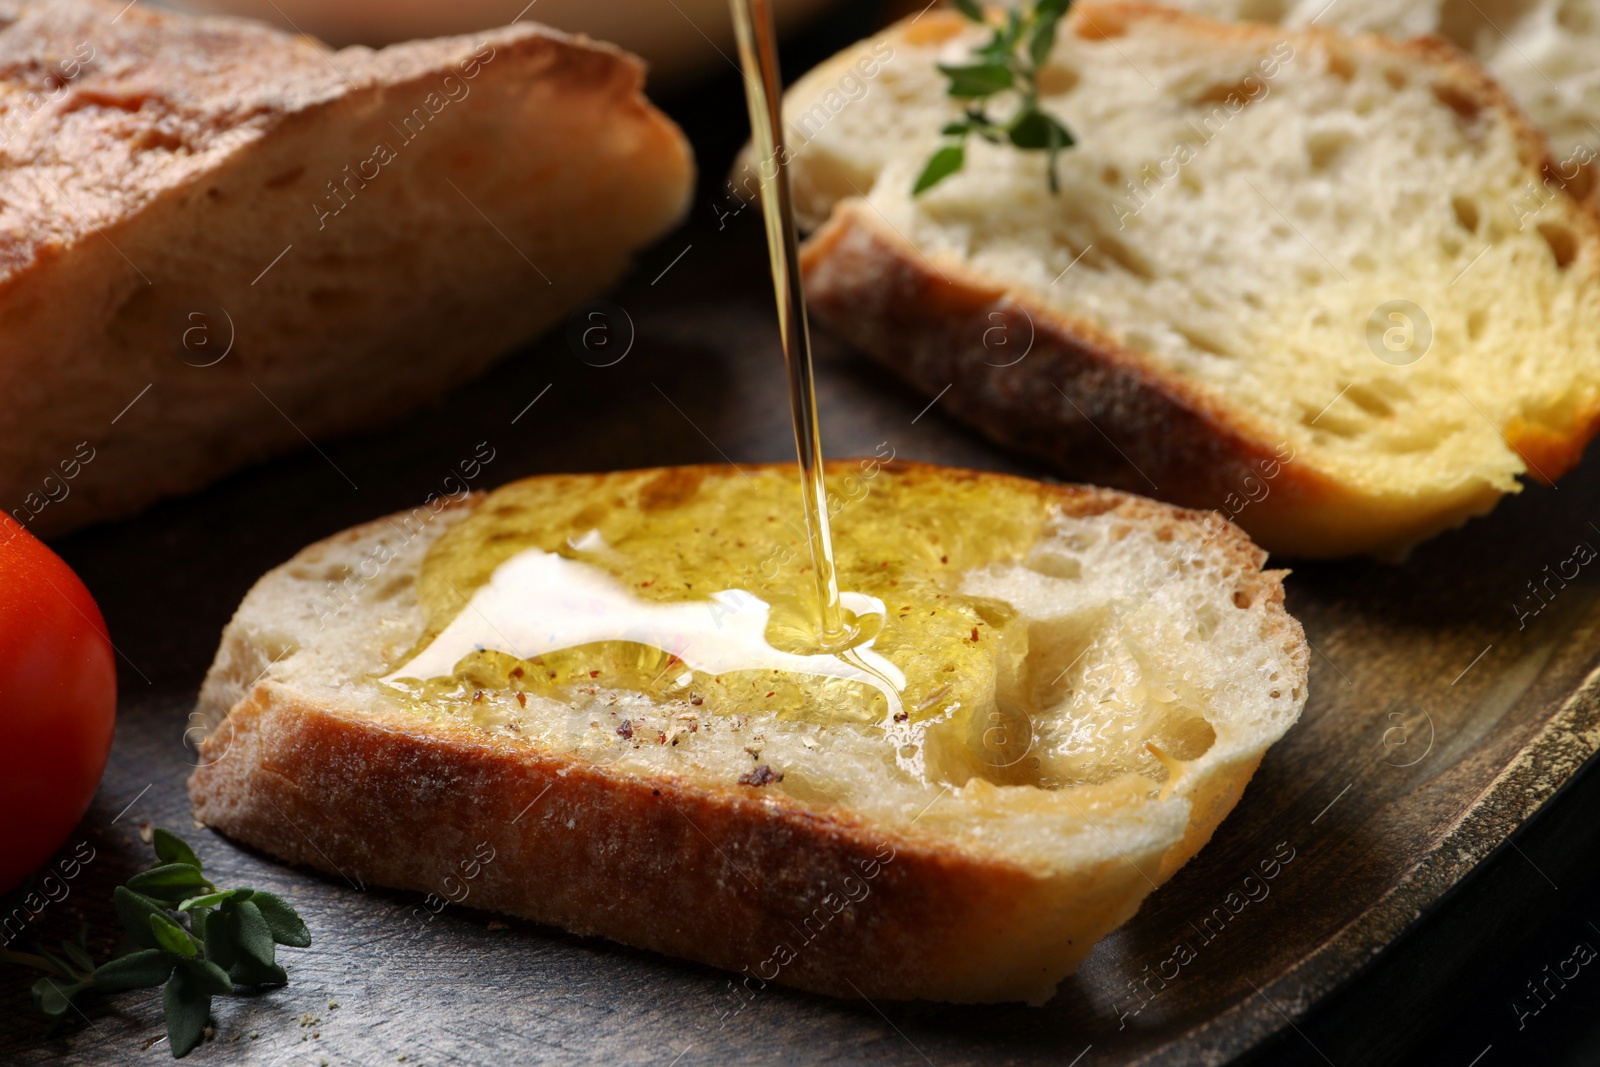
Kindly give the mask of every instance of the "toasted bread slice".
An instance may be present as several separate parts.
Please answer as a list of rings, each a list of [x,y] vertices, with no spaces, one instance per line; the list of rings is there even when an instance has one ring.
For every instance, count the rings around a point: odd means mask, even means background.
[[[1051,458],[1072,473],[1230,515],[1269,549],[1302,556],[1399,555],[1416,542],[1489,508],[1525,474],[1551,481],[1576,463],[1600,420],[1600,227],[1569,189],[1544,185],[1548,157],[1539,137],[1485,74],[1446,45],[1219,23],[1141,5],[1083,5],[1063,28],[1043,77],[1044,103],[1078,138],[1059,160],[1060,195],[1048,191],[1045,155],[971,139],[965,169],[916,198],[911,185],[959,108],[935,63],[958,61],[987,35],[954,14],[931,11],[829,61],[791,89],[785,108],[798,148],[792,171],[810,220],[830,219],[806,249],[807,288],[816,317],[1000,442]],[[879,72],[855,102],[829,96],[836,81],[872,61]],[[1536,189],[1540,209],[1526,212],[1522,199]]]
[[[1478,60],[1547,135],[1560,168],[1554,179],[1594,191],[1593,164],[1600,155],[1600,76],[1595,59],[1600,53],[1600,3],[1595,0],[1519,0],[1495,4],[1453,3],[1446,0],[1341,0],[1336,5],[1323,0],[1173,0],[1171,6],[1214,18],[1262,22],[1297,28],[1310,25],[1405,38],[1436,34]]]
[[[1307,648],[1299,625],[1283,610],[1281,576],[1239,529],[1219,519],[1113,491],[900,463],[830,465],[841,586],[858,599],[879,598],[861,654],[904,676],[895,691],[834,675],[704,666],[693,640],[677,654],[618,640],[532,655],[519,631],[538,644],[574,621],[538,598],[495,599],[524,560],[590,573],[601,596],[632,596],[659,609],[709,608],[701,623],[732,629],[728,616],[757,604],[767,641],[788,648],[805,611],[806,542],[793,517],[800,496],[792,467],[694,467],[527,479],[447,507],[442,501],[316,543],[257,583],[228,627],[200,698],[200,712],[217,725],[189,787],[197,819],[289,861],[455,900],[470,880],[470,903],[741,972],[746,983],[779,982],[843,996],[1038,1002],[1153,890],[1201,847],[1238,798],[1266,749],[1294,723],[1306,698]],[[446,677],[415,665],[461,628],[489,627],[444,657]]]
[[[642,65],[614,48],[525,24],[465,37],[339,51],[241,19],[194,19],[123,2],[21,0],[0,5],[0,426],[0,505],[41,535],[132,512],[163,496],[189,491],[239,466],[326,436],[392,419],[480,369],[619,277],[632,251],[670,227],[686,208],[693,162],[681,132],[642,97]]]

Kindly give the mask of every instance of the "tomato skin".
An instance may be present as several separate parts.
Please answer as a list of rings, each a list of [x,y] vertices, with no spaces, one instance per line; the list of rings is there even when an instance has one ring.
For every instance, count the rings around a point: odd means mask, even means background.
[[[0,893],[10,889],[47,861],[65,841],[92,802],[109,755],[116,711],[115,656],[101,612],[81,580],[60,558],[8,516],[0,512]]]

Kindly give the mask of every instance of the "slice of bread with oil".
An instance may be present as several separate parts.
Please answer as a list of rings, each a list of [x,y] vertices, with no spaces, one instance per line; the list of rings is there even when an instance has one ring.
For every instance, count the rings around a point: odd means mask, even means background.
[[[686,208],[694,168],[685,138],[642,94],[643,65],[620,50],[525,23],[464,37],[338,50],[246,20],[188,17],[121,0],[0,0],[0,426],[0,506],[41,535],[132,512],[268,456],[397,417],[478,371],[617,279],[633,251],[670,228]]]
[[[1600,0],[1512,0],[1500,3],[1477,3],[1470,0],[1252,0],[1173,0],[1172,6],[1214,18],[1271,23],[1296,28],[1312,25],[1349,32],[1371,32],[1399,38],[1438,35],[1478,60],[1547,135],[1567,182],[1581,181],[1583,189],[1594,190],[1593,167],[1600,154]],[[1578,167],[1591,172],[1580,179]]]
[[[810,587],[793,467],[692,467],[527,479],[448,506],[443,501],[350,530],[308,548],[258,581],[227,628],[199,701],[211,729],[189,787],[196,819],[288,861],[384,885],[470,903],[740,972],[748,983],[778,982],[842,996],[1038,1002],[1205,842],[1238,799],[1267,748],[1296,721],[1306,697],[1308,646],[1283,604],[1281,576],[1240,530],[1218,518],[1114,491],[910,464],[831,463],[828,477],[842,588],[883,603],[864,617],[873,651],[905,676],[894,697],[863,683],[765,670],[691,669],[698,656],[614,641],[540,655],[505,651],[517,631],[571,623],[527,599],[513,612],[494,607],[493,593],[518,559],[557,557],[652,605],[704,602],[713,614],[768,605],[767,640],[786,648]],[[456,627],[482,625],[490,637],[443,678],[409,680],[404,666]]]
[[[784,110],[798,147],[791,169],[800,205],[819,230],[805,251],[807,289],[815,317],[999,442],[1049,458],[1074,475],[1224,512],[1270,550],[1301,556],[1398,555],[1420,540],[1489,509],[1526,474],[1549,482],[1576,464],[1600,419],[1600,224],[1572,188],[1544,182],[1551,163],[1543,141],[1488,76],[1445,44],[1218,23],[1152,6],[1116,4],[1075,7],[1042,74],[1043,102],[1078,139],[1059,159],[1060,195],[1048,189],[1045,155],[970,139],[965,169],[914,198],[912,184],[960,107],[935,64],[960,62],[987,33],[951,12],[929,11],[825,63],[790,90]],[[851,101],[832,88],[872,59],[875,75]]]

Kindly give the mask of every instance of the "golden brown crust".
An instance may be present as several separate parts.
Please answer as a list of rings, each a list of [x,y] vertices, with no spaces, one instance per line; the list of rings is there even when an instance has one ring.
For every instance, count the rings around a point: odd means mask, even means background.
[[[928,394],[942,394],[941,405],[1000,444],[1049,459],[1069,475],[1232,516],[1269,549],[1291,556],[1326,557],[1361,552],[1394,557],[1418,541],[1493,507],[1501,494],[1489,486],[1474,487],[1428,511],[1402,511],[1373,500],[1294,454],[1293,448],[1203,388],[1120,345],[1097,325],[1016,293],[947,259],[935,266],[854,197],[837,203],[831,220],[809,240],[802,253],[809,305],[818,321]],[[1219,23],[1163,7],[1133,2],[1077,5],[1070,27],[1081,36],[1116,38],[1141,19],[1178,24],[1221,41],[1297,41],[1391,52],[1427,65],[1455,106],[1498,111],[1513,128],[1530,175],[1542,175],[1554,166],[1543,138],[1502,90],[1479,66],[1443,41],[1350,37],[1326,30],[1287,31],[1264,25]],[[1506,428],[1506,437],[1541,478],[1554,479],[1576,463],[1600,424],[1598,412],[1580,412],[1565,432],[1520,423]],[[1600,270],[1600,214],[1563,191],[1589,253],[1579,269]],[[1016,363],[999,360],[983,341],[999,324],[1011,339],[1032,337],[1026,358]],[[961,28],[961,17],[948,12],[921,19],[914,31],[925,38]]]
[[[1584,454],[1589,443],[1600,430],[1600,398],[1591,405],[1577,412],[1573,418],[1572,430],[1561,434],[1544,425],[1514,417],[1503,430],[1506,441],[1523,459],[1532,477],[1545,484],[1550,484],[1577,466]]]
[[[139,5],[126,9],[108,0],[19,0],[0,25],[0,291],[48,250],[57,254],[104,229],[123,224],[137,211],[295,117],[345,97],[377,96],[421,77],[436,82],[480,48],[484,57],[510,49],[576,93],[601,92],[626,100],[630,118],[669,127],[641,96],[644,68],[636,58],[607,44],[580,40],[529,22],[481,34],[415,42],[379,51],[358,47],[335,51],[306,36],[290,35],[246,19],[188,17]]]
[[[232,714],[205,748],[216,761],[196,772],[190,787],[197,819],[285,859],[357,880],[449,897],[468,887],[467,903],[725,968],[772,980],[774,948],[787,942],[798,957],[781,969],[781,982],[837,995],[896,996],[911,988],[933,998],[970,980],[961,968],[981,947],[956,936],[927,936],[959,913],[988,929],[1014,922],[1039,882],[1018,868],[943,855],[935,848],[861,825],[838,812],[824,815],[766,799],[754,788],[718,791],[620,774],[491,739],[475,731],[401,730],[278,699],[263,686]],[[829,921],[812,918],[830,894],[862,898]],[[474,880],[462,864],[493,856]]]
[[[692,190],[693,161],[682,133],[643,97],[641,63],[615,49],[526,23],[464,37],[338,51],[243,20],[198,18],[97,0],[23,0],[0,30],[0,424],[27,429],[0,437],[0,504],[44,535],[131,512],[163,496],[192,490],[241,464],[395,418],[542,330],[621,275],[633,250],[676,223]],[[91,454],[65,495],[44,504],[65,462]]]
[[[425,725],[320,707],[270,679],[254,686],[208,739],[189,788],[196,819],[278,856],[359,881],[452,897],[467,889],[467,903],[727,968],[753,992],[768,980],[837,995],[976,1001],[1042,999],[1105,932],[1131,917],[1149,887],[1146,873],[1121,860],[1063,874],[1047,874],[988,856],[959,852],[920,832],[884,831],[840,810],[745,786],[718,788],[674,778],[633,775],[547,752],[464,725]],[[1263,553],[1239,529],[1216,518],[1101,488],[1025,483],[1074,515],[1116,513],[1178,537],[1187,526],[1194,541],[1237,566],[1241,591],[1269,606],[1265,638],[1288,650],[1296,687],[1304,687],[1308,655],[1299,625],[1283,609],[1282,572],[1262,572]],[[1189,859],[1235,802],[1261,755],[1254,750],[1187,789],[1198,820],[1159,860],[1159,881]],[[1024,480],[893,461],[883,471],[903,479]],[[663,469],[688,480],[727,472],[726,467]],[[358,538],[372,523],[329,540]]]

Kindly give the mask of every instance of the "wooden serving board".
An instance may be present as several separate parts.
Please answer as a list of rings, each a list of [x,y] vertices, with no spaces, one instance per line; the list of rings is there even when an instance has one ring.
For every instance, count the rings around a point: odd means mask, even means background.
[[[1600,710],[1592,676],[1600,656],[1600,589],[1589,566],[1521,624],[1512,607],[1582,542],[1600,547],[1593,461],[1554,489],[1532,489],[1394,566],[1362,561],[1296,566],[1287,601],[1314,645],[1310,698],[1301,723],[1274,749],[1214,841],[1106,942],[1045,1008],[849,1003],[772,988],[741,1008],[722,972],[455,906],[426,922],[417,897],[287,867],[202,830],[191,833],[218,882],[271,888],[299,904],[316,937],[312,949],[286,952],[292,984],[261,996],[217,1001],[215,1038],[191,1062],[418,1064],[799,1062],[1149,1064],[1220,1064],[1273,1040],[1283,1059],[1334,1062],[1299,1025],[1336,986],[1369,981],[1364,966],[1473,871],[1580,769],[1600,743]],[[475,484],[488,487],[532,473],[713,461],[775,461],[794,455],[759,221],[720,195],[717,176],[745,128],[733,75],[674,105],[709,171],[687,227],[642,256],[636,273],[571,334],[601,323],[611,346],[585,348],[560,331],[425,412],[383,432],[302,452],[126,522],[81,533],[58,546],[100,599],[121,653],[121,710],[116,745],[100,796],[80,831],[97,856],[29,929],[54,938],[85,918],[108,948],[110,888],[149,858],[137,828],[150,821],[187,831],[188,714],[220,629],[254,578],[313,539],[419,502],[486,442],[494,453]],[[991,448],[856,355],[817,338],[824,441],[831,456],[882,454],[1036,475],[1039,469]],[[90,1007],[90,1016],[52,1035],[30,1009],[21,971],[0,970],[0,1062],[26,1064],[165,1063],[158,999],[133,993]],[[823,52],[866,30],[853,13],[809,42]]]

